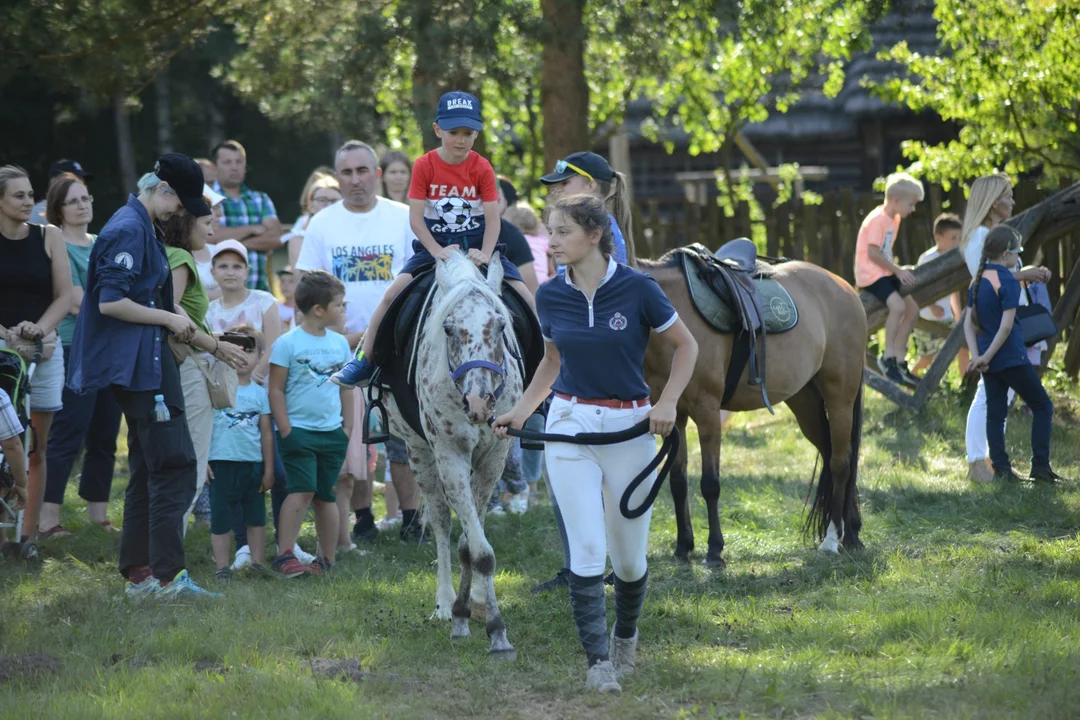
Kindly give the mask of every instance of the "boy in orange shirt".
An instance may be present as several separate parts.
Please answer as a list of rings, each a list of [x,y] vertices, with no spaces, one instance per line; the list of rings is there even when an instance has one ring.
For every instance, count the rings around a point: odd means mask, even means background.
[[[894,263],[893,246],[902,219],[910,215],[924,196],[922,184],[907,173],[897,173],[887,177],[884,204],[871,212],[863,221],[858,235],[855,257],[855,278],[857,286],[873,295],[888,306],[888,315],[885,325],[886,342],[883,353],[878,360],[878,367],[887,378],[894,382],[915,386],[920,380],[908,371],[905,357],[909,338],[919,312],[919,306],[911,296],[900,296],[900,287],[915,284],[915,275],[910,271]]]

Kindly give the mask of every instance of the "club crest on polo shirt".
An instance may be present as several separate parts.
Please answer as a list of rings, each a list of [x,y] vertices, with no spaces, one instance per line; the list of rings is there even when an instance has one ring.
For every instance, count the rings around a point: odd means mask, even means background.
[[[127,270],[132,270],[134,262],[131,254],[127,252],[120,252],[115,256],[114,261],[117,264],[124,266]]]
[[[612,330],[619,331],[626,329],[628,325],[628,319],[620,313],[616,312],[613,317],[609,321],[609,326]]]

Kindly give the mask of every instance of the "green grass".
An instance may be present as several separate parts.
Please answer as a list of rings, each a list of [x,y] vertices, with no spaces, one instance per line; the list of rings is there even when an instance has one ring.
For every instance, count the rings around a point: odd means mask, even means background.
[[[651,587],[642,623],[639,671],[619,698],[595,697],[583,693],[584,664],[565,594],[533,597],[528,588],[560,567],[561,557],[549,510],[543,506],[520,518],[493,518],[488,529],[500,563],[496,586],[518,660],[507,665],[488,661],[483,627],[474,622],[472,638],[452,644],[449,624],[430,621],[435,587],[434,549],[413,549],[384,538],[370,555],[345,559],[333,580],[233,582],[222,601],[134,605],[124,600],[115,566],[118,537],[83,526],[84,509],[71,488],[63,520],[78,536],[47,543],[40,568],[10,561],[0,564],[0,657],[41,651],[62,659],[60,672],[0,683],[0,715],[7,717],[90,718],[622,717],[1075,717],[1080,688],[1080,487],[973,487],[965,478],[963,428],[968,399],[945,389],[917,417],[897,412],[873,392],[868,393],[861,484],[867,551],[855,556],[825,557],[800,535],[805,494],[815,456],[788,412],[738,416],[725,439],[722,498],[728,569],[720,574],[670,561],[675,532],[669,493],[662,492],[654,518],[650,549]],[[1056,389],[1054,464],[1067,475],[1080,475],[1080,444],[1075,387]],[[312,658],[354,659],[375,676],[360,682],[314,676]],[[187,543],[194,578],[213,584],[208,536],[195,530]],[[1016,412],[1010,416],[1009,444],[1019,464],[1026,460],[1028,421]],[[705,546],[705,509],[694,490],[698,548]],[[119,491],[110,515],[116,523],[123,517]]]

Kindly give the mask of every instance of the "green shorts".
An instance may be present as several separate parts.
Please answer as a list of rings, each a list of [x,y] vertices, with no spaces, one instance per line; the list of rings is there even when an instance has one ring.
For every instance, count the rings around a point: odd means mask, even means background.
[[[278,432],[280,454],[286,471],[286,487],[288,493],[313,493],[318,500],[330,503],[335,502],[337,481],[345,460],[349,442],[349,438],[341,428],[328,431],[315,431],[298,428],[294,426],[288,436],[282,438]]]
[[[232,533],[233,528],[234,508],[238,505],[242,508],[245,525],[249,527],[264,527],[266,523],[265,497],[260,491],[263,472],[263,462],[210,461],[210,466],[214,474],[214,479],[210,485],[211,527],[212,534],[221,535]]]

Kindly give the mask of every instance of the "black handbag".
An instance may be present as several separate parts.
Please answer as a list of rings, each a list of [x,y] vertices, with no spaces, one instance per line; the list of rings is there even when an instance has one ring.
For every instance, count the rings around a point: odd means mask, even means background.
[[[1030,347],[1040,342],[1057,336],[1059,331],[1050,312],[1042,305],[1034,302],[1025,285],[1025,292],[1028,298],[1029,304],[1025,306],[1018,306],[1016,310],[1016,321],[1020,323],[1021,332],[1025,346]]]

